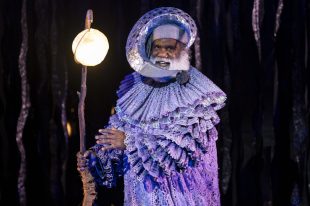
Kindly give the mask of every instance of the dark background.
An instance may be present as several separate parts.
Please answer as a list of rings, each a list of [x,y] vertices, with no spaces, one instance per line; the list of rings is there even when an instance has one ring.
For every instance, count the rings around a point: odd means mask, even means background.
[[[309,0],[202,0],[193,1],[179,0],[138,0],[134,1],[110,0],[0,0],[0,6],[0,205],[20,205],[19,191],[17,185],[22,154],[26,156],[25,178],[26,198],[21,199],[23,205],[80,205],[82,198],[82,184],[76,168],[76,154],[79,149],[79,141],[77,115],[78,98],[76,93],[80,88],[80,66],[74,62],[71,50],[71,44],[75,36],[83,29],[86,11],[90,8],[94,10],[94,22],[92,27],[103,31],[109,40],[110,49],[103,63],[88,70],[88,89],[85,112],[86,118],[87,148],[93,144],[95,132],[106,124],[116,100],[115,92],[121,79],[132,71],[127,63],[125,53],[125,45],[128,33],[140,16],[151,9],[161,6],[171,6],[179,8],[191,14],[197,23],[200,39],[193,47],[193,63],[228,94],[227,106],[219,112],[222,122],[218,127],[219,132],[218,149],[221,197],[223,206],[290,205],[309,205],[310,186],[309,161],[309,51],[310,31]],[[121,184],[118,188],[111,190],[100,189],[98,203],[104,205],[121,205],[123,197]],[[25,153],[18,151],[22,144],[16,142],[17,129],[22,137]],[[25,126],[17,121],[21,111],[29,111],[20,116],[25,118]],[[20,78],[20,68],[27,72],[26,78]],[[67,122],[72,126],[72,134],[68,134],[66,127]],[[252,16],[254,3],[257,7],[257,15]],[[22,96],[28,98],[31,105],[22,100]],[[21,23],[22,13],[27,19]],[[28,88],[23,95],[22,88]],[[21,45],[26,39],[28,44]],[[22,9],[23,2],[27,6]],[[21,54],[26,54],[25,59]]]

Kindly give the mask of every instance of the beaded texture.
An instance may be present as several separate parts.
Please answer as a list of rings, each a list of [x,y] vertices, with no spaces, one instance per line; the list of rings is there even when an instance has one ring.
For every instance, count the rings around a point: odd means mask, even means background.
[[[124,152],[119,150],[101,151],[101,145],[97,145],[92,148],[98,155],[98,162],[91,170],[97,183],[109,187],[115,186],[118,175],[124,175],[125,195],[124,205],[187,205],[216,206],[220,204],[218,181],[218,171],[216,145],[217,133],[215,126],[220,120],[216,111],[223,107],[226,99],[225,93],[221,90],[210,80],[196,69],[192,67],[189,71],[190,80],[185,84],[181,85],[176,82],[162,83],[151,81],[135,72],[124,79],[117,93],[119,97],[116,108],[117,113],[110,118],[109,127],[113,127],[125,132],[126,136],[125,141],[126,148]]]

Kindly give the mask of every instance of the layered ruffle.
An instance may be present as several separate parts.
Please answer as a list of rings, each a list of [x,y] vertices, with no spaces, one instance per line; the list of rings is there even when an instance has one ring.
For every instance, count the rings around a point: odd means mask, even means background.
[[[189,69],[190,80],[187,84],[181,85],[176,82],[160,83],[148,80],[136,73],[129,75],[122,83],[118,92],[119,97],[116,108],[116,115],[111,116],[108,126],[116,128],[125,132],[126,136],[125,142],[126,146],[125,154],[127,167],[134,173],[136,178],[142,181],[148,178],[158,182],[163,182],[167,176],[171,177],[175,174],[181,174],[185,171],[191,171],[190,168],[196,168],[210,152],[210,145],[213,145],[217,138],[217,131],[215,126],[220,120],[215,111],[223,107],[226,96],[214,83],[194,68]],[[102,153],[101,162],[104,166],[102,174],[103,185],[114,185],[113,172],[118,174],[116,165],[120,165],[121,153],[114,150],[108,152]]]
[[[125,142],[126,148],[125,155],[126,153],[130,165],[130,169],[134,171],[139,180],[143,180],[146,175],[150,175],[160,181],[165,175],[169,175],[174,172],[181,172],[190,167],[195,167],[202,159],[203,155],[209,151],[210,143],[214,143],[217,138],[217,131],[214,125],[218,123],[219,119],[216,113],[211,114],[205,116],[208,120],[201,116],[204,112],[203,112],[191,117],[190,121],[188,116],[186,121],[184,121],[173,124],[160,124],[158,128],[150,128],[146,131],[145,128],[137,127],[131,124],[126,124],[124,128],[126,132],[126,137]],[[204,109],[208,110],[211,108],[206,108]]]
[[[189,71],[190,78],[188,83],[181,85],[177,82],[163,83],[152,81],[136,73],[129,75],[123,80],[117,93],[119,97],[117,103],[116,110],[121,119],[123,119],[135,125],[140,124],[142,126],[148,124],[156,125],[159,121],[167,121],[167,123],[172,122],[169,118],[178,117],[180,113],[185,112],[193,111],[198,105],[209,106],[211,105],[215,111],[223,107],[226,99],[225,93],[217,87],[214,83],[195,68],[191,68]]]
[[[125,145],[126,143],[126,154],[131,169],[136,175],[139,180],[145,179],[145,177],[150,176],[159,182],[167,175],[170,175],[175,172],[180,172],[184,171],[188,168],[197,166],[203,157],[208,151],[210,143],[216,141],[217,137],[217,132],[215,126],[220,121],[216,111],[224,106],[226,95],[210,80],[194,68],[189,69],[190,80],[187,84],[181,85],[176,82],[162,83],[151,81],[136,73],[127,76],[122,83],[118,92],[119,98],[116,109],[117,113],[110,120],[110,125],[118,125],[122,124],[123,130],[126,134]]]
[[[214,142],[210,145],[208,153],[203,156],[204,161],[201,161],[197,167],[189,167],[183,172],[174,172],[162,178],[160,182],[154,180],[153,176],[146,175],[143,181],[137,180],[135,174],[131,174],[131,172],[126,173],[124,178],[125,182],[125,205],[151,205],[149,206],[161,205],[165,206],[172,205],[195,205],[200,206],[211,205],[216,206],[220,205],[218,182],[218,172],[216,148],[216,143]]]

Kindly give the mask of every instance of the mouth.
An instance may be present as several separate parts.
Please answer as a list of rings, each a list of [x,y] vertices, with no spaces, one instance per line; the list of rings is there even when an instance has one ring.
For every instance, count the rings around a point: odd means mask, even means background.
[[[170,66],[170,63],[165,61],[157,61],[154,63],[160,67],[165,68],[166,68]]]

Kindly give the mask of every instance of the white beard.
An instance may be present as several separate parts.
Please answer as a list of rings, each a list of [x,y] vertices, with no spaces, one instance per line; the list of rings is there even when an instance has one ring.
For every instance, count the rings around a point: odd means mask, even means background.
[[[189,54],[186,50],[182,50],[180,54],[179,58],[173,59],[166,58],[156,57],[151,56],[150,59],[151,63],[152,63],[159,67],[163,69],[170,70],[181,70],[185,71],[189,70],[190,66],[190,61]],[[156,64],[157,61],[162,61],[170,63],[167,67],[161,67]]]

